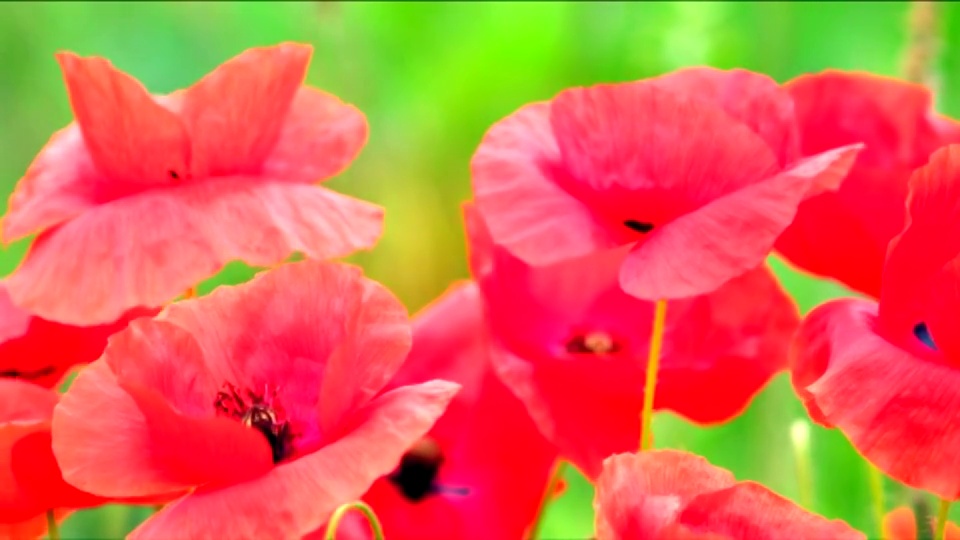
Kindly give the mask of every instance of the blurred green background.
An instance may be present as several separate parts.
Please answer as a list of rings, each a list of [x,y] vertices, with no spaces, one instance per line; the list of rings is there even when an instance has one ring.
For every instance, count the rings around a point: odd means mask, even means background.
[[[385,3],[363,2],[236,3],[57,3],[0,3],[0,190],[4,198],[50,135],[72,119],[53,52],[66,49],[85,55],[103,55],[158,94],[184,87],[244,48],[288,40],[312,43],[316,49],[308,81],[357,105],[369,117],[370,142],[352,168],[331,183],[334,188],[386,206],[386,233],[374,251],[354,257],[372,277],[385,283],[414,311],[444,290],[450,281],[467,276],[459,204],[469,197],[468,161],[488,126],[527,102],[548,99],[565,87],[654,76],[685,65],[750,68],[783,81],[799,74],[834,67],[897,75],[906,34],[909,3],[897,2],[551,3]],[[656,445],[688,449],[732,470],[738,478],[759,480],[785,496],[797,499],[798,489],[789,436],[790,422],[805,416],[784,375],[776,379],[741,417],[724,426],[702,429],[665,414],[655,420]],[[813,511],[846,520],[875,538],[865,465],[840,434],[814,427],[812,444],[815,490]],[[572,472],[568,491],[549,508],[543,538],[588,538],[592,533],[592,488]],[[960,110],[959,5],[940,3],[943,45],[937,64],[939,109],[956,117]],[[61,527],[65,538],[114,538],[123,536],[147,514],[147,509],[109,507],[75,514]],[[822,300],[845,293],[839,287],[800,276],[773,260],[777,272],[805,312]],[[22,241],[0,252],[0,274],[13,270],[27,245]],[[253,270],[233,264],[203,288],[247,279]],[[888,480],[885,487],[889,505],[906,500],[906,491]]]

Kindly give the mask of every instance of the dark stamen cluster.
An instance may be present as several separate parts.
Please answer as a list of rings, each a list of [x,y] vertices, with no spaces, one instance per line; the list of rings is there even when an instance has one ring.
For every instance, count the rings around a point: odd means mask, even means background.
[[[618,353],[621,349],[621,344],[614,340],[610,335],[603,332],[594,332],[575,336],[566,343],[566,349],[569,354],[589,354],[598,355]]]
[[[440,468],[444,460],[441,449],[437,443],[431,439],[425,438],[420,441],[404,455],[397,470],[389,476],[388,480],[411,502],[418,502],[436,492],[435,483]]]
[[[652,223],[633,220],[624,220],[624,225],[629,228],[642,234],[646,234],[653,230],[654,226]]]
[[[56,371],[55,366],[44,366],[46,367],[31,371],[25,371],[13,369],[0,371],[0,378],[15,378],[28,380],[32,380],[51,375]]]
[[[259,394],[247,389],[242,393],[232,384],[227,382],[217,394],[214,405],[218,414],[238,420],[246,426],[254,429],[263,434],[271,447],[273,462],[278,463],[291,455],[293,449],[292,445],[293,437],[289,422],[280,419],[278,412],[272,405],[274,394],[266,390]]]

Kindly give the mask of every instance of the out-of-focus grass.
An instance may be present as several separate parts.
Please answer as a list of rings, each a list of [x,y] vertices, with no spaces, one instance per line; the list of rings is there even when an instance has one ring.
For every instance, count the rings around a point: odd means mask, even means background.
[[[376,250],[353,257],[372,277],[385,283],[414,311],[445,289],[449,281],[467,276],[459,204],[469,197],[469,158],[488,126],[527,102],[547,99],[565,87],[646,77],[691,64],[750,68],[784,81],[801,73],[833,67],[896,74],[904,38],[906,2],[552,3],[256,3],[2,3],[0,11],[0,192],[7,194],[47,138],[71,119],[53,52],[63,49],[105,56],[159,93],[188,85],[227,58],[248,47],[289,40],[313,43],[316,49],[308,81],[334,93],[365,111],[371,126],[369,145],[353,166],[330,185],[387,207],[386,232]],[[738,478],[759,480],[786,496],[796,498],[797,490],[788,436],[790,421],[805,416],[784,375],[762,392],[743,415],[722,427],[698,428],[667,414],[655,419],[657,446],[685,448],[733,470]],[[815,427],[812,442],[815,471],[815,510],[873,533],[864,464],[840,434]],[[542,534],[548,538],[586,538],[592,534],[591,486],[572,471],[568,492],[550,507]],[[148,514],[149,510],[114,506],[74,514],[63,526],[64,537],[120,537]],[[946,113],[960,112],[957,30],[960,12],[953,4],[943,3],[945,47],[941,59],[939,106]],[[773,266],[804,312],[826,298],[844,294],[840,287],[801,276],[774,259]],[[235,263],[203,288],[246,280],[253,271]],[[0,251],[0,274],[12,271],[27,246],[22,241]],[[888,481],[890,499],[901,491]]]

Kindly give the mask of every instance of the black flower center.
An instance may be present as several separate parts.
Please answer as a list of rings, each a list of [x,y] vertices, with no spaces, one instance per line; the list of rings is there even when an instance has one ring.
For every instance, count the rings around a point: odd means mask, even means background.
[[[916,338],[929,348],[935,351],[939,349],[938,348],[925,322],[922,322],[915,325],[913,332]]]
[[[576,336],[567,342],[566,347],[567,352],[573,354],[588,354],[599,355],[612,354],[621,350],[621,345],[608,334],[604,332],[592,332],[585,334]]]
[[[288,421],[282,420],[281,416],[271,403],[276,394],[266,391],[258,394],[248,389],[242,392],[230,383],[225,383],[222,390],[218,392],[214,405],[218,414],[239,420],[242,424],[259,432],[265,437],[271,449],[273,462],[278,463],[289,457],[293,452],[293,434]]]
[[[33,380],[52,375],[56,370],[55,366],[46,366],[36,370],[28,371],[14,369],[4,370],[0,371],[0,378],[13,378],[29,380]]]
[[[436,491],[435,482],[444,458],[438,444],[433,439],[425,438],[414,445],[402,458],[399,466],[387,479],[398,489],[405,498],[412,502],[419,502]]]
[[[646,234],[653,230],[654,226],[652,223],[647,222],[643,222],[635,220],[624,220],[624,225],[629,228],[642,234]]]

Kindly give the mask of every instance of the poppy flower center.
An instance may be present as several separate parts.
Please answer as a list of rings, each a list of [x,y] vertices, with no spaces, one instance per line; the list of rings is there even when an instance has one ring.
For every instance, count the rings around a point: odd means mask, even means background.
[[[566,344],[567,351],[572,354],[585,354],[604,355],[618,352],[621,348],[620,344],[615,341],[609,334],[597,331],[574,337]]]
[[[643,222],[635,220],[625,220],[623,224],[627,227],[642,234],[646,234],[653,230],[654,226],[652,223],[647,222]]]
[[[926,323],[921,322],[916,325],[913,330],[915,337],[925,345],[934,351],[939,350],[931,335]]]
[[[444,459],[440,446],[433,439],[425,438],[417,442],[402,458],[399,467],[387,478],[410,502],[418,502],[435,492],[435,481]]]
[[[0,378],[15,378],[29,380],[37,379],[43,377],[53,374],[56,369],[55,366],[45,366],[45,367],[31,371],[25,371],[13,369],[0,371]]]
[[[277,392],[266,387],[261,394],[248,389],[241,391],[231,383],[227,382],[223,384],[223,389],[218,392],[214,405],[218,415],[225,416],[238,420],[245,426],[256,430],[264,436],[270,446],[274,463],[278,463],[292,455],[293,451],[293,434],[290,427],[290,423],[282,418],[283,411],[274,402]]]

